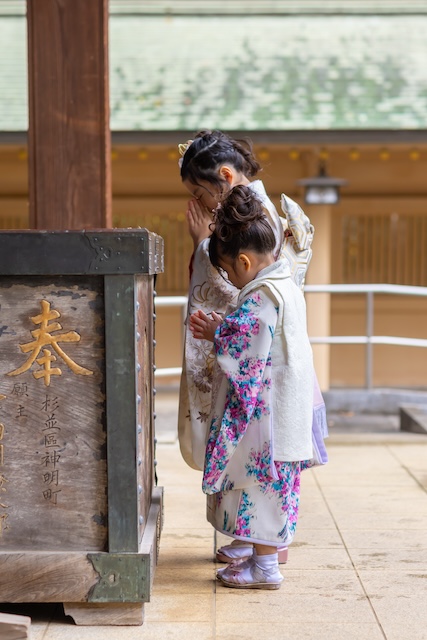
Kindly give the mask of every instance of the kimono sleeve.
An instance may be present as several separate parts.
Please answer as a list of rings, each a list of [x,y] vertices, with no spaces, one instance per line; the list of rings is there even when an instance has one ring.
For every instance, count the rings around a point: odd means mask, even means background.
[[[222,388],[224,393],[218,394],[214,409],[207,446],[202,488],[205,493],[213,493],[234,487],[246,486],[249,481],[246,472],[246,467],[255,451],[263,452],[266,459],[258,476],[264,480],[276,478],[271,450],[272,430],[270,410],[271,404],[271,363],[270,352],[278,314],[270,293],[258,290],[245,299],[237,311],[227,317],[215,334],[215,347],[218,364],[224,375]],[[259,482],[257,477],[249,482]]]
[[[235,433],[236,442],[245,431],[251,418],[260,415],[267,410],[263,396],[263,388],[271,384],[271,365],[270,352],[277,320],[278,309],[267,289],[263,288],[249,295],[235,312],[227,317],[217,330],[214,344],[218,364],[228,380],[229,390],[225,411],[230,429]]]

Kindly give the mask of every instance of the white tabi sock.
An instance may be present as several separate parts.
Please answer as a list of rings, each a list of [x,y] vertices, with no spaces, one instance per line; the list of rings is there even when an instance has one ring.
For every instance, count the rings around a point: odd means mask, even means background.
[[[270,576],[276,574],[276,573],[280,575],[278,559],[278,553],[263,555],[257,555],[254,550],[254,558],[257,566],[266,574]]]

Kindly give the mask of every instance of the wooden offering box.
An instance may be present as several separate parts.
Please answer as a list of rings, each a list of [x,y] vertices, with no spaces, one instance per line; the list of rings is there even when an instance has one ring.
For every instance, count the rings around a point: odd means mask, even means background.
[[[65,610],[79,624],[142,624],[144,602],[149,601],[162,524],[162,489],[155,486],[153,408],[154,332],[154,276],[163,270],[163,239],[145,229],[86,231],[0,231],[0,602],[63,602]]]

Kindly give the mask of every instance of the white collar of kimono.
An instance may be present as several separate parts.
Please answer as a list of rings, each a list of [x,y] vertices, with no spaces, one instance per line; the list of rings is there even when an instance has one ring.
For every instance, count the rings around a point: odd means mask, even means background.
[[[286,259],[282,260],[279,260],[261,270],[253,280],[242,288],[240,292],[239,298],[242,299],[252,290],[260,287],[264,281],[268,280],[281,279],[291,276],[290,269],[288,261]]]
[[[262,196],[264,198],[262,199],[267,198],[267,194],[263,183],[260,179],[250,182],[247,186],[253,190],[258,196]]]

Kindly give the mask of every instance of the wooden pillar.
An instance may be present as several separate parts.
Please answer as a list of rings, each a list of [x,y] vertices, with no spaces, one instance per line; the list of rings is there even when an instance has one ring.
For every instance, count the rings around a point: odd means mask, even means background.
[[[29,80],[29,175],[30,227],[37,229],[83,229],[111,227],[111,150],[109,123],[108,41],[108,0],[27,0]]]
[[[307,274],[306,284],[331,284],[331,224],[332,216],[331,205],[315,205],[305,209],[315,229],[313,244],[313,254]],[[308,329],[310,336],[330,336],[331,315],[330,308],[330,293],[306,293]],[[313,352],[315,367],[321,389],[328,390],[330,383],[330,345],[313,345]]]

